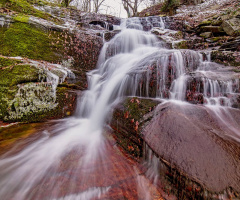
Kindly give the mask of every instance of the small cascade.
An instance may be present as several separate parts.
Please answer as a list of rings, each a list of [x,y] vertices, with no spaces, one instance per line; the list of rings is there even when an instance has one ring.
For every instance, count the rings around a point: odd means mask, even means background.
[[[146,177],[147,177],[156,185],[158,183],[159,179],[159,175],[161,164],[158,157],[156,155],[148,146],[145,142],[144,145],[144,161],[144,165],[147,169],[147,171],[145,173]]]
[[[232,105],[231,99],[231,95],[235,95],[234,94],[233,90],[236,91],[239,89],[239,83],[238,79],[234,80],[224,81],[213,80],[205,78],[203,78],[202,81],[203,81],[204,89],[204,94],[205,100],[207,105],[230,106]]]
[[[187,76],[183,74],[173,81],[172,86],[171,92],[170,93],[170,97],[171,99],[184,101],[185,99],[186,94],[187,82],[188,76]]]
[[[229,71],[225,69],[220,65],[217,64],[210,61],[210,52],[207,52],[205,58],[206,56],[206,60],[201,62],[197,70],[196,69],[196,74],[200,77],[199,81],[200,81],[202,86],[199,87],[198,90],[199,93],[202,92],[204,99],[204,103],[207,105],[226,106],[231,107],[235,96],[238,95],[240,86],[239,83],[239,79],[238,75],[233,72]]]

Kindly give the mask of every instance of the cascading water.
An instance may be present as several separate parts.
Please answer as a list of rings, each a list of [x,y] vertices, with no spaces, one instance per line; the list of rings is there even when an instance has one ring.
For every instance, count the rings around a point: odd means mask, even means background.
[[[212,73],[211,64],[215,68],[214,64],[208,61],[203,61],[201,53],[189,50],[185,51],[165,49],[155,36],[149,32],[144,32],[140,20],[136,18],[124,20],[121,26],[123,30],[111,40],[105,43],[100,55],[97,69],[88,73],[89,89],[84,94],[80,101],[76,116],[68,119],[62,120],[60,125],[53,130],[43,132],[42,137],[36,142],[28,146],[23,150],[11,156],[3,155],[0,161],[0,195],[3,200],[15,199],[19,200],[42,199],[62,199],[66,200],[99,198],[103,195],[107,195],[113,186],[106,183],[103,177],[96,179],[93,175],[97,173],[102,174],[107,173],[107,169],[97,167],[102,160],[108,160],[110,155],[107,152],[108,144],[103,134],[106,129],[106,121],[111,119],[111,113],[115,105],[127,96],[154,97],[168,99],[185,101],[188,88],[188,80],[194,75],[199,75],[199,83],[203,88],[199,86],[198,93],[202,93],[206,103],[211,104],[216,97],[220,99],[225,98],[229,99],[227,95],[239,91],[239,86],[238,79],[220,81],[211,78],[209,74]],[[63,175],[62,169],[66,163],[71,157],[75,158],[73,166],[69,166],[67,172],[64,179],[57,178]],[[158,26],[164,29],[164,23],[160,17],[158,23],[151,24],[151,27]],[[50,192],[43,198],[42,193],[46,188]],[[83,189],[79,189],[79,185],[83,185]],[[231,106],[230,102],[223,105]],[[56,180],[51,181],[52,175]],[[223,104],[214,102],[219,106]],[[66,191],[62,192],[63,186]],[[78,179],[77,171],[80,174]]]

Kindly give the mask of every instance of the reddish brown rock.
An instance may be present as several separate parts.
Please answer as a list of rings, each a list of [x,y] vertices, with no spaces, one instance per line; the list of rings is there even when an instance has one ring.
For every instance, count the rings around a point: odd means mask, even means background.
[[[240,132],[240,127],[238,123],[240,120],[240,111],[232,109],[219,111],[223,116],[223,121],[216,117],[216,113],[206,107],[186,104],[187,105],[181,105],[170,103],[165,103],[157,107],[153,119],[147,124],[143,133],[145,141],[156,154],[189,177],[204,186],[209,190],[215,192],[221,192],[229,187],[239,192],[240,188],[239,182],[240,178],[240,159],[240,146],[238,142],[240,140],[240,136],[236,134]]]

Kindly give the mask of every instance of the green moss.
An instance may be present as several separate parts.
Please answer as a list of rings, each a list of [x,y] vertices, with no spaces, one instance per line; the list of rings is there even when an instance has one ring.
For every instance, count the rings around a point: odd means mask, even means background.
[[[49,112],[44,113],[39,116],[42,120],[53,118],[53,119],[66,117],[73,114],[75,110],[76,103],[77,97],[76,93],[72,92],[69,92],[69,89],[65,87],[58,87],[56,93],[56,101],[58,104],[56,108]]]
[[[224,22],[221,20],[216,20],[212,22],[212,25],[215,26],[219,26]]]
[[[2,119],[7,115],[8,109],[8,102],[13,99],[18,90],[18,88],[19,87],[15,86],[10,87],[0,86],[0,119]]]
[[[41,77],[38,75],[42,72],[38,69],[32,66],[26,65],[18,65],[0,69],[0,119],[7,121],[14,121],[33,122],[44,121],[50,118],[58,118],[65,117],[71,115],[74,111],[76,100],[76,93],[68,92],[68,88],[57,88],[57,96],[50,85],[42,83],[32,83],[35,82],[39,82]],[[21,84],[21,87],[17,86],[17,84]]]
[[[9,59],[1,57],[0,58],[0,69],[4,67],[12,66],[20,63],[22,61],[12,60],[14,59]]]
[[[2,0],[2,4],[4,8],[5,7],[9,9],[22,14],[31,15],[41,18],[49,20],[55,20],[56,22],[56,19],[49,14],[39,10],[35,9],[31,3],[34,3],[38,1],[17,0]],[[37,2],[41,2],[43,1],[39,1]]]
[[[152,118],[151,114],[147,116],[145,115],[152,111],[159,102],[149,99],[141,99],[136,97],[132,97],[127,99],[123,105],[124,109],[120,108],[120,109],[117,108],[113,114],[113,119],[111,125],[114,131],[114,136],[118,144],[127,152],[134,158],[138,158],[142,157],[142,153],[143,143],[141,132],[142,126],[144,124]]]
[[[36,82],[38,79],[38,69],[32,66],[26,65],[18,65],[11,68],[9,68],[1,69],[0,78],[0,86],[10,87],[21,83],[32,82]]]
[[[174,43],[174,48],[177,49],[188,49],[188,42],[184,40],[176,43]]]
[[[27,23],[29,19],[29,16],[23,15],[18,15],[13,18],[15,21]]]
[[[235,73],[240,73],[240,69],[233,69],[232,71],[237,72]]]
[[[136,97],[132,97],[134,98],[128,98],[125,103],[124,105],[125,109],[125,111],[129,112],[129,118],[133,118],[136,121],[140,121],[142,117],[153,109],[159,102],[157,101],[146,99],[140,99]]]
[[[8,109],[8,105],[11,100],[13,100],[18,90],[17,84],[23,83],[31,81],[37,81],[38,79],[38,71],[39,70],[34,67],[27,65],[19,65],[15,66],[2,69],[0,69],[0,119],[7,115]],[[7,64],[12,64],[9,60]],[[3,61],[5,63],[7,59]]]
[[[222,37],[212,37],[212,41],[215,42],[216,42],[222,39]]]
[[[209,20],[205,20],[203,21],[198,25],[201,26],[207,26],[212,24],[212,21]]]
[[[17,22],[10,25],[9,29],[4,28],[0,29],[0,54],[7,56],[18,56],[27,57],[31,59],[36,59],[50,61],[54,61],[56,62],[61,60],[61,55],[55,53],[56,45],[51,45],[50,43],[52,38],[48,37],[47,33],[37,29],[28,24],[24,23]]]

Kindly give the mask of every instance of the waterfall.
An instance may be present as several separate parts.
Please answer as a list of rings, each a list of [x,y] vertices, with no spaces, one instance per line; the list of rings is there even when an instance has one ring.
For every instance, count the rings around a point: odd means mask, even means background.
[[[0,195],[3,200],[15,199],[19,200],[42,199],[41,192],[43,187],[47,187],[51,192],[46,199],[59,199],[63,200],[78,199],[88,199],[97,197],[108,192],[112,186],[100,187],[95,186],[89,187],[77,195],[76,192],[79,184],[85,184],[90,178],[97,166],[93,167],[89,167],[99,159],[108,159],[106,153],[106,144],[103,133],[106,127],[106,122],[111,119],[111,114],[115,106],[127,96],[153,97],[176,101],[186,101],[186,95],[189,85],[190,78],[201,77],[197,80],[203,84],[203,88],[200,87],[195,91],[203,94],[206,104],[216,104],[220,106],[231,106],[231,94],[239,92],[239,83],[237,78],[232,80],[233,74],[229,74],[229,79],[216,80],[212,72],[211,65],[213,65],[214,71],[216,66],[208,60],[203,62],[201,53],[189,50],[175,50],[162,48],[158,41],[157,37],[149,32],[145,32],[141,21],[137,18],[123,20],[121,25],[122,31],[109,41],[104,44],[99,59],[97,68],[87,74],[89,86],[80,100],[76,116],[62,120],[60,125],[53,130],[51,134],[44,132],[39,140],[29,145],[23,150],[13,156],[3,155],[0,161]],[[83,171],[80,183],[76,181],[74,175],[69,175],[69,182],[68,195],[61,196],[61,182],[47,184],[49,174],[53,174],[58,177],[64,163],[60,162],[65,159],[67,155],[76,151],[78,156],[74,170],[69,168],[69,173],[73,174],[77,171]],[[158,18],[157,22],[153,20],[147,22],[149,26],[165,28],[162,18]],[[216,69],[219,77],[223,76],[221,70]],[[225,103],[219,103],[223,98]],[[99,181],[95,180],[94,185]]]

